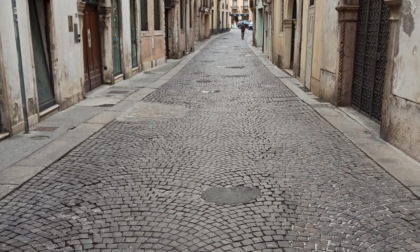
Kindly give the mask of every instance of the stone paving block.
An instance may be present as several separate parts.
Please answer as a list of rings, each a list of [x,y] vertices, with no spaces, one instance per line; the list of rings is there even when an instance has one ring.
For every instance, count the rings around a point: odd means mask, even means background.
[[[0,201],[0,251],[18,251],[31,247],[36,251],[82,251],[86,250],[117,251],[293,251],[325,250],[338,251],[418,251],[420,224],[420,201],[413,193],[382,169],[314,109],[323,107],[294,99],[285,99],[296,95],[286,86],[293,85],[299,89],[303,98],[304,92],[291,82],[286,84],[255,57],[247,57],[245,65],[243,56],[252,53],[245,41],[238,40],[239,32],[230,32],[205,48],[189,62],[178,65],[180,72],[172,76],[167,83],[145,97],[131,115],[133,120],[113,120],[96,133],[80,130],[71,130],[58,142],[47,147],[36,157],[28,157],[26,165],[48,164],[41,157],[62,157]],[[209,188],[254,187],[262,193],[252,201],[234,205],[206,201],[203,192]],[[349,134],[366,136],[363,131],[349,127]],[[343,120],[342,116],[329,115],[337,120]],[[201,92],[206,90],[218,90],[218,92]],[[222,43],[229,47],[217,47]]]
[[[105,111],[87,121],[87,123],[98,124],[107,124],[116,118],[120,113],[112,111]]]
[[[36,174],[45,168],[46,167],[29,166],[23,167],[25,166],[11,166],[0,172],[0,185],[19,185],[31,178]]]
[[[141,100],[148,95],[152,93],[157,90],[154,88],[143,88],[138,91],[132,94],[125,99],[125,101],[139,101]]]
[[[0,185],[0,199],[4,197],[18,187],[15,185],[10,185],[4,184],[6,185]],[[1,222],[0,225],[1,227]]]

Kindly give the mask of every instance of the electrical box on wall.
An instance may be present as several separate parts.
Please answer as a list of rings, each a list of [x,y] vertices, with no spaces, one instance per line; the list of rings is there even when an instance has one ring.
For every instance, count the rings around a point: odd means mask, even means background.
[[[80,43],[80,35],[78,29],[78,25],[76,24],[74,24],[74,37],[75,43]]]

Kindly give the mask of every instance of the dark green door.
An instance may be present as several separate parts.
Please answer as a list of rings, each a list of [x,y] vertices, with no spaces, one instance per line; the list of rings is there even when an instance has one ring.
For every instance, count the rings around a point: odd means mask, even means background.
[[[120,75],[122,72],[121,61],[120,40],[120,21],[119,0],[112,0],[112,35],[113,57],[113,70],[114,76]]]
[[[48,35],[48,25],[46,15],[46,6],[47,2],[44,0],[29,0],[30,22],[31,26],[32,42],[35,66],[38,101],[40,112],[50,107],[55,104],[55,100],[53,87],[51,79],[49,50]]]

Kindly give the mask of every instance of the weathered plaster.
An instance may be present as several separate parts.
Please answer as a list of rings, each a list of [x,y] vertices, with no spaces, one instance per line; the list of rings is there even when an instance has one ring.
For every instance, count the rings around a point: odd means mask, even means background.
[[[315,95],[320,96],[320,88],[321,68],[321,64],[323,49],[322,40],[323,42],[323,30],[324,8],[324,1],[316,1],[315,6],[315,18],[314,33],[313,56],[312,70],[311,85],[311,90]]]
[[[414,103],[396,96],[392,96],[390,100],[390,105],[388,110],[390,123],[388,121],[388,126],[386,132],[384,132],[385,136],[385,139],[411,156],[417,160],[420,161],[420,114],[420,104]]]
[[[4,69],[4,77],[7,81],[6,84],[6,88],[8,91],[8,96],[5,101],[12,108],[5,116],[9,117],[11,127],[23,121],[21,94],[19,83],[20,83],[17,52],[14,27],[12,6],[10,1],[4,1],[0,10],[0,22],[1,42],[3,51]],[[37,101],[37,99],[34,66],[32,52],[32,44],[29,21],[29,13],[27,3],[25,0],[17,0],[17,9],[19,24],[19,32],[21,44],[22,62],[24,77],[25,89],[27,100]],[[38,106],[35,108],[30,110],[29,116],[37,114]]]
[[[415,27],[415,23],[412,10],[412,6],[410,1],[405,1],[402,8],[401,18],[403,31],[404,31],[410,38]]]
[[[336,95],[336,82],[337,64],[338,42],[338,13],[335,8],[336,8],[336,2],[332,1],[324,1],[323,9],[322,11],[323,15],[322,22],[322,45],[321,50],[322,52],[320,62],[320,66],[321,70],[320,75],[320,91],[319,96],[323,99],[330,102],[334,102]]]
[[[420,48],[420,29],[415,27],[415,23],[420,23],[420,2],[413,0],[404,0],[402,7],[399,33],[396,43],[396,54],[394,58],[394,77],[392,93],[395,95],[416,103],[420,103],[420,87],[419,83],[420,75],[420,59],[418,53],[418,48]]]
[[[281,25],[283,25],[283,20],[281,20],[281,10],[283,9],[284,11],[284,6],[285,2],[284,1],[273,1],[273,11],[274,13],[278,13],[278,15],[274,14],[273,17],[273,29],[272,42],[273,40],[272,47],[272,55],[273,57],[272,62],[280,68],[284,68],[285,63],[284,60],[284,55],[285,51],[284,46],[285,41],[284,40],[284,30],[281,29]],[[282,9],[281,3],[282,2],[283,2],[283,8]]]
[[[8,92],[6,82],[5,74],[4,74],[2,45],[1,40],[1,32],[0,35],[0,117],[1,115],[0,121],[1,125],[0,126],[0,132],[4,130],[10,132],[11,130],[10,126],[9,107],[7,102],[8,98]]]
[[[75,24],[79,25],[79,21],[75,14],[78,13],[77,5],[76,1],[69,1],[51,0],[52,25],[51,29],[52,49],[52,69],[54,77],[53,81],[54,83],[55,94],[57,101],[60,105],[60,109],[64,109],[69,107],[83,99],[83,81],[84,73],[82,68],[75,66],[83,65],[82,43],[76,43],[74,37],[74,31],[70,32],[68,28],[68,16],[72,16]]]

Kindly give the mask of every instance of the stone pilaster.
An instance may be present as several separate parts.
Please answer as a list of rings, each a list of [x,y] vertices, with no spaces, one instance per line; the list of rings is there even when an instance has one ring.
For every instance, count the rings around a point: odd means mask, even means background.
[[[357,1],[340,1],[336,9],[338,12],[338,21],[339,43],[338,47],[339,51],[337,62],[338,70],[337,79],[336,81],[337,85],[336,98],[334,102],[335,106],[349,106],[351,103],[351,95],[353,76],[353,70],[355,51],[356,35],[358,15],[359,6]]]
[[[387,54],[387,62],[385,74],[385,79],[383,95],[381,128],[380,133],[382,138],[388,141],[388,135],[390,124],[389,115],[388,111],[390,106],[393,95],[392,94],[392,88],[394,65],[394,58],[395,52],[398,48],[398,35],[399,23],[401,11],[402,0],[384,0],[384,4],[388,5],[390,8],[390,18],[389,16],[390,23],[390,27],[388,47]]]
[[[109,5],[100,5],[98,10],[99,14],[100,31],[101,47],[101,52],[103,68],[102,70],[104,83],[110,84],[114,83],[113,69],[112,50],[112,30],[111,17],[112,7],[110,2]]]

